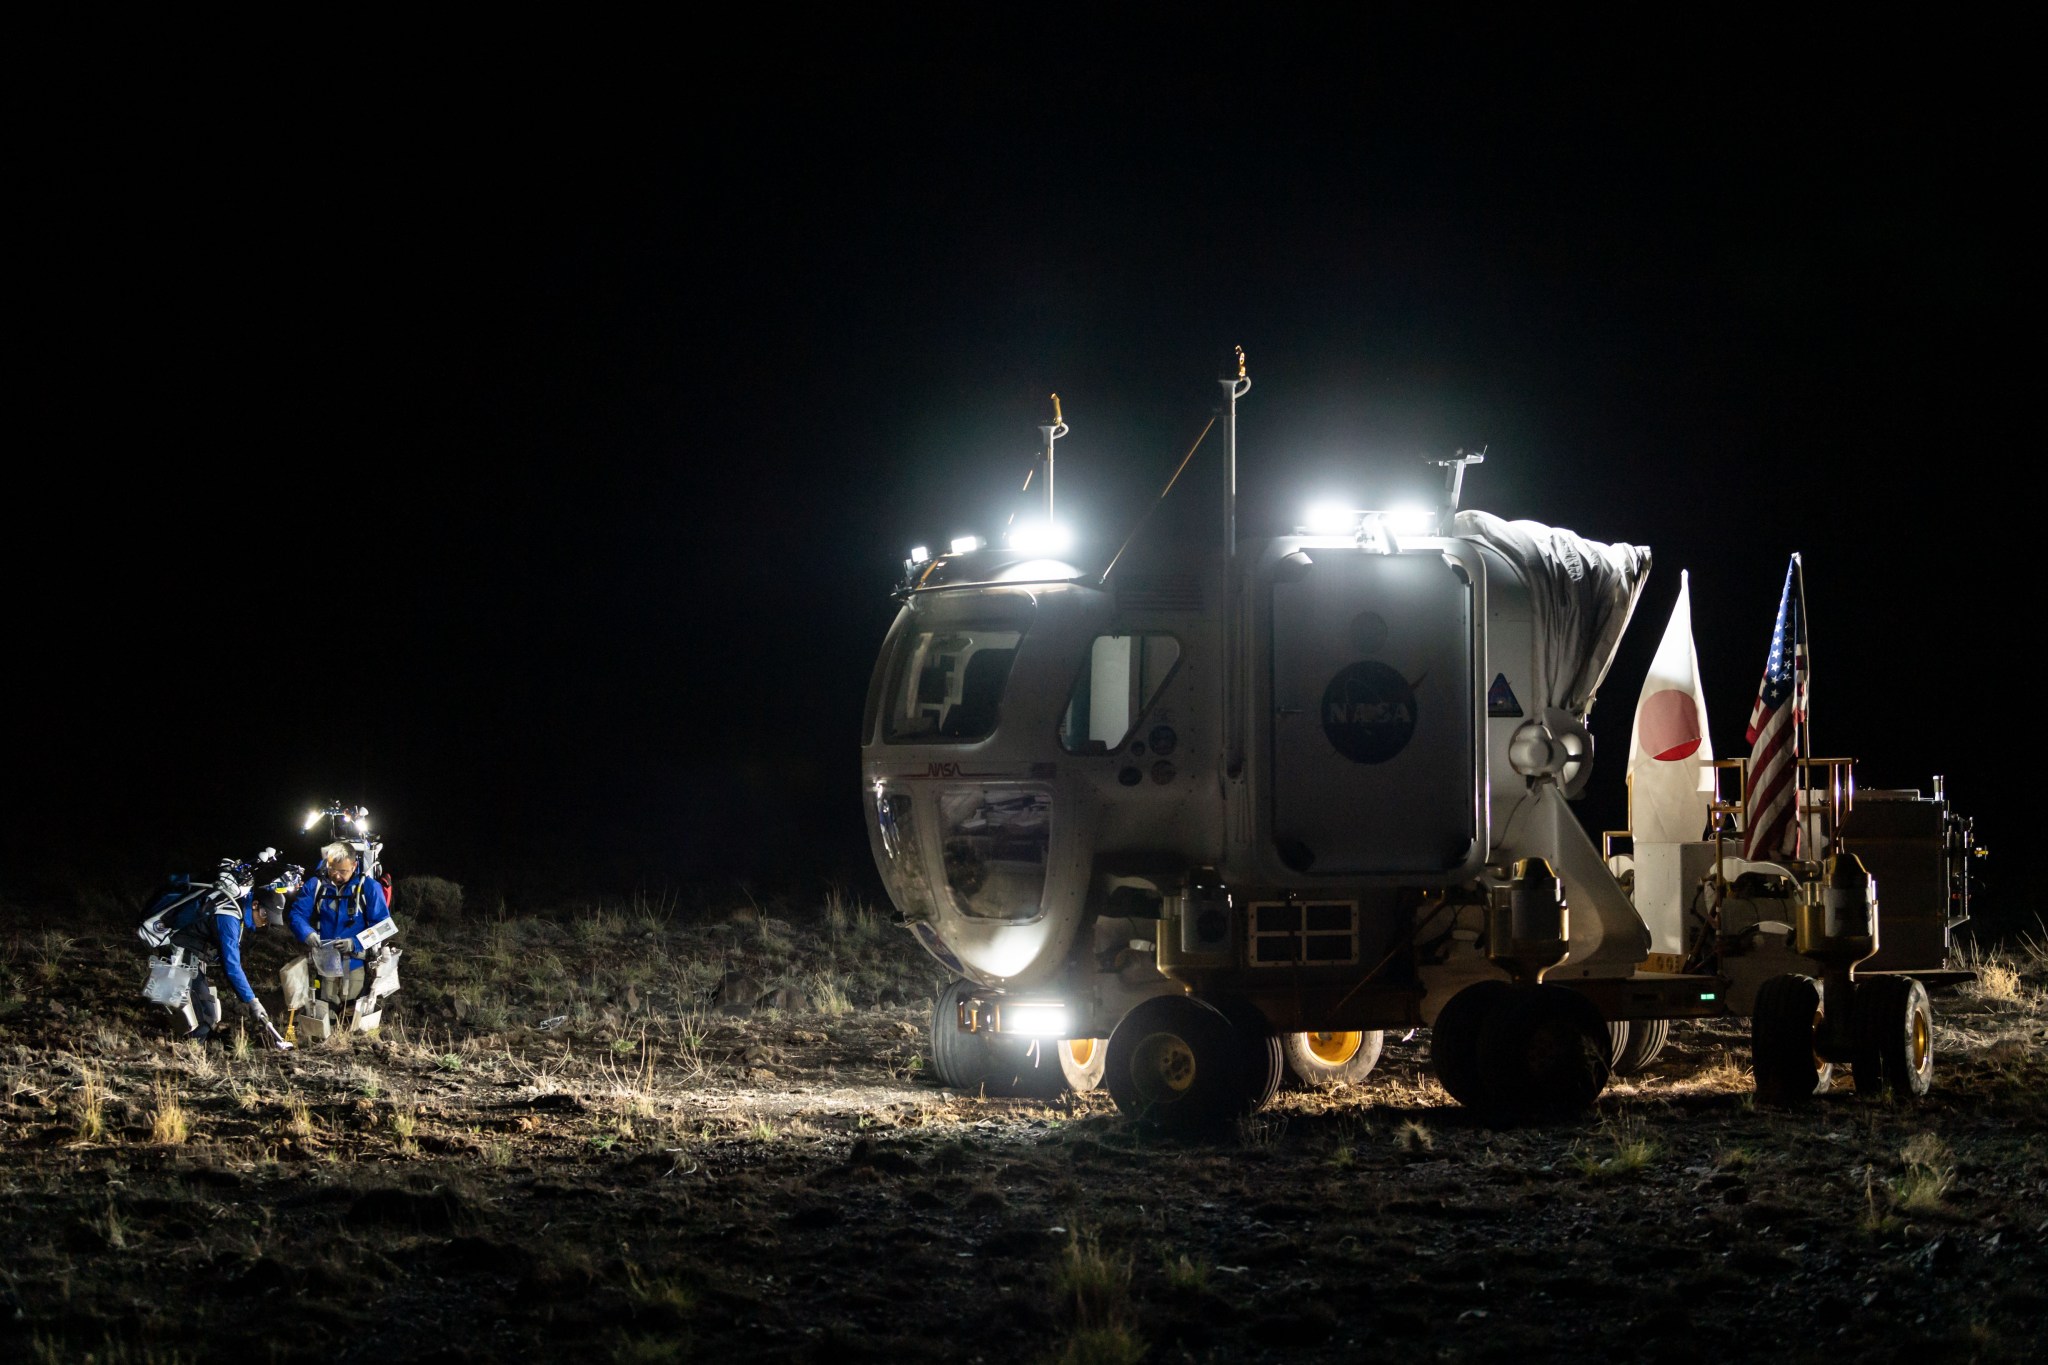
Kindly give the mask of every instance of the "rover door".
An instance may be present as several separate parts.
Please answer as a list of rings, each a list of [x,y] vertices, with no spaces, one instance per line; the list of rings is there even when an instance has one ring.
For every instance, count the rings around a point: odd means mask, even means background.
[[[1270,743],[1273,841],[1282,862],[1297,871],[1321,874],[1434,874],[1458,869],[1471,855],[1477,831],[1473,593],[1467,574],[1442,553],[1430,552],[1384,555],[1342,545],[1301,550],[1275,563],[1271,592],[1272,736]]]

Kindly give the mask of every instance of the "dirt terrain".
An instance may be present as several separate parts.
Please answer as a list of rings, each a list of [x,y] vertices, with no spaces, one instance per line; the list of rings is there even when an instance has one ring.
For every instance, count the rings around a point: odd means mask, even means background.
[[[994,1361],[1711,1360],[2039,1360],[2048,1319],[2048,957],[2038,936],[1980,955],[1983,983],[1937,998],[1937,1088],[1920,1104],[1860,1100],[1845,1088],[1796,1113],[1754,1105],[1739,1025],[1681,1025],[1648,1074],[1609,1089],[1593,1114],[1555,1127],[1490,1128],[1453,1104],[1428,1075],[1426,1033],[1395,1039],[1367,1085],[1337,1092],[1292,1091],[1227,1134],[1194,1142],[1141,1134],[1099,1093],[1040,1103],[956,1094],[925,1076],[932,970],[900,931],[837,897],[820,906],[682,912],[648,904],[406,926],[405,986],[379,1034],[274,1054],[235,1037],[183,1044],[139,994],[144,949],[118,913],[92,931],[16,906],[0,922],[0,1359],[33,1361],[904,1360]],[[252,976],[267,987],[286,947],[278,934],[258,943]]]

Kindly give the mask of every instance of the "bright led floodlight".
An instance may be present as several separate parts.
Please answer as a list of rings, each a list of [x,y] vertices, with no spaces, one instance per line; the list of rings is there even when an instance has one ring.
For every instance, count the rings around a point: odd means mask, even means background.
[[[1345,504],[1325,501],[1311,505],[1307,511],[1305,525],[1310,533],[1324,535],[1337,535],[1349,533],[1357,529],[1360,520],[1359,513],[1348,508]]]
[[[1432,534],[1436,528],[1436,514],[1429,509],[1414,505],[1407,505],[1386,514],[1387,525],[1398,536],[1419,536]]]
[[[1068,548],[1072,541],[1071,531],[1059,523],[1034,521],[1025,523],[1011,531],[1008,538],[1012,548],[1024,553],[1036,555],[1058,554]]]
[[[1064,1004],[1056,1002],[1005,1002],[1000,1008],[1000,1033],[1056,1039],[1068,1036],[1071,1027],[1069,1012]]]

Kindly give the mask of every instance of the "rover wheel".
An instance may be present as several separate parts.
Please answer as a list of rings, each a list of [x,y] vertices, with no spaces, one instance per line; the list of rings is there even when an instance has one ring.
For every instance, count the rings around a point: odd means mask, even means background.
[[[1086,1093],[1098,1088],[1104,1076],[1107,1054],[1107,1039],[1078,1038],[1063,1040],[1053,1045],[1056,1049],[1061,1072],[1069,1088],[1076,1093]]]
[[[1901,1097],[1916,1098],[1926,1095],[1931,1083],[1933,1064],[1931,1005],[1921,982],[1909,977],[1877,976],[1858,981],[1855,998],[1856,1067],[1870,1066],[1878,1082],[1867,1089],[1859,1073],[1857,1088],[1860,1093],[1876,1093],[1880,1086]]]
[[[1431,1028],[1430,1057],[1440,1083],[1456,1102],[1469,1107],[1481,1107],[1484,1094],[1478,1059],[1479,1034],[1488,1016],[1513,993],[1508,983],[1495,979],[1474,983],[1457,992],[1439,1012]]]
[[[1374,1068],[1381,1054],[1384,1036],[1382,1030],[1367,1031],[1290,1033],[1281,1039],[1287,1068],[1298,1085],[1311,1088],[1360,1083]]]
[[[959,1001],[974,989],[970,982],[955,980],[941,991],[932,1010],[930,1049],[934,1070],[941,1083],[952,1088],[980,1092],[992,1097],[1052,1098],[1065,1086],[1065,1077],[1052,1054],[1057,1044],[1018,1037],[966,1032],[957,1027]]]
[[[1107,1046],[1104,1082],[1122,1113],[1145,1126],[1164,1130],[1189,1131],[1219,1124],[1239,1114],[1246,1091],[1243,1061],[1246,1049],[1241,1033],[1214,1007],[1184,995],[1150,997],[1128,1012],[1112,1032]]]
[[[1229,997],[1209,1001],[1238,1033],[1242,1047],[1240,1061],[1243,1090],[1239,1111],[1247,1114],[1257,1112],[1273,1099],[1286,1075],[1286,1066],[1281,1038],[1274,1033],[1263,1014],[1247,1002]]]
[[[1833,1066],[1816,1055],[1814,1043],[1822,1012],[1820,991],[1809,977],[1782,974],[1761,984],[1752,1015],[1752,1061],[1757,1097],[1766,1103],[1783,1106],[1799,1105],[1830,1086]]]
[[[958,1002],[968,989],[968,983],[956,980],[943,987],[935,1001],[930,1022],[930,1053],[933,1071],[941,1084],[956,1088],[971,1088],[979,1084],[979,1076],[983,1066],[986,1038],[963,1032],[957,1027]]]
[[[1615,1040],[1609,1064],[1614,1075],[1629,1076],[1638,1074],[1650,1065],[1661,1052],[1668,1041],[1670,1021],[1665,1019],[1641,1019],[1611,1023],[1608,1027]]]
[[[1611,1042],[1607,1023],[1589,999],[1560,985],[1517,986],[1492,1010],[1479,1032],[1478,1063],[1485,1106],[1516,1116],[1553,1117],[1579,1112],[1591,1106],[1609,1079]]]

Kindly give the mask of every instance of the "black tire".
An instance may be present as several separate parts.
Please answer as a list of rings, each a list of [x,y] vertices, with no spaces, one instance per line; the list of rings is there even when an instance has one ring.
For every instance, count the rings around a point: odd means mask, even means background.
[[[1508,983],[1496,979],[1477,982],[1458,991],[1439,1012],[1431,1028],[1431,1061],[1440,1083],[1456,1102],[1469,1107],[1482,1107],[1484,1085],[1479,1066],[1479,1036],[1488,1016],[1513,993]]]
[[[1242,1046],[1240,1065],[1244,1090],[1240,1107],[1242,1114],[1256,1113],[1275,1097],[1287,1073],[1281,1037],[1274,1033],[1262,1013],[1245,1001],[1224,996],[1210,1002],[1239,1033]]]
[[[1855,993],[1855,1017],[1857,1085],[1858,1093],[1876,1093],[1882,1088],[1903,1099],[1924,1097],[1932,1083],[1933,1057],[1931,1006],[1923,984],[1910,977],[1878,976],[1858,981]],[[1867,1065],[1874,1073],[1874,1081],[1867,1089],[1861,1071]]]
[[[1814,981],[1804,976],[1784,975],[1768,979],[1759,989],[1752,1016],[1752,1063],[1758,1100],[1785,1108],[1805,1104],[1832,1081],[1832,1066],[1819,1058],[1813,1048],[1821,1014],[1822,997]]]
[[[933,1073],[942,1085],[955,1088],[970,1088],[979,1082],[968,1078],[978,1077],[982,1067],[983,1040],[975,1035],[964,1033],[957,1027],[957,1011],[960,998],[967,991],[967,982],[955,980],[942,988],[934,1004],[930,1024],[930,1052]]]
[[[1653,1062],[1668,1042],[1670,1021],[1666,1019],[1638,1019],[1610,1025],[1610,1029],[1625,1029],[1625,1036],[1611,1058],[1611,1069],[1614,1075],[1629,1076],[1639,1074]]]
[[[933,1007],[930,1038],[933,1067],[942,1085],[995,1097],[1052,1098],[1065,1089],[1067,1083],[1056,1058],[1054,1042],[962,1031],[957,1025],[959,1000],[974,989],[971,983],[957,979],[941,991]]]
[[[1300,1088],[1321,1088],[1362,1083],[1374,1068],[1382,1053],[1384,1041],[1383,1030],[1368,1031],[1291,1033],[1282,1037],[1283,1053],[1289,1073]]]
[[[1579,1113],[1592,1106],[1609,1079],[1611,1041],[1607,1023],[1588,998],[1556,984],[1515,987],[1491,1013],[1480,1030],[1478,1060],[1484,1094],[1482,1106],[1513,1117],[1551,1118]]]
[[[1249,1088],[1244,1078],[1245,1047],[1242,1034],[1214,1007],[1185,995],[1150,997],[1131,1010],[1113,1030],[1108,1045],[1104,1081],[1120,1111],[1139,1124],[1155,1130],[1189,1132],[1219,1126],[1240,1114]]]

